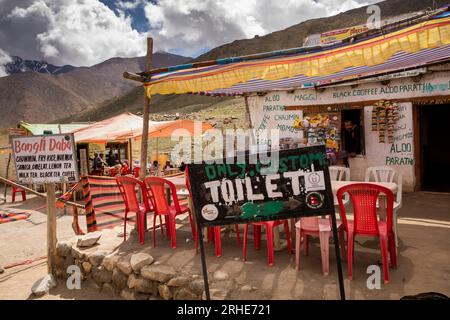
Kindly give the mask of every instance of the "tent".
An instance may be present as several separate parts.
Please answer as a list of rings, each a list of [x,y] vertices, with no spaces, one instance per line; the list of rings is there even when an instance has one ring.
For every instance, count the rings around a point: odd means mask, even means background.
[[[104,143],[114,141],[125,141],[129,139],[140,139],[142,136],[142,132],[143,122],[142,117],[129,113],[125,113],[99,122],[98,122],[74,132],[76,142],[95,143]],[[195,121],[191,120],[173,120],[171,121],[149,121],[149,137],[170,137],[173,132],[178,129],[184,129],[191,135],[195,134]],[[198,127],[201,131],[200,134],[212,127],[209,123],[203,123]]]

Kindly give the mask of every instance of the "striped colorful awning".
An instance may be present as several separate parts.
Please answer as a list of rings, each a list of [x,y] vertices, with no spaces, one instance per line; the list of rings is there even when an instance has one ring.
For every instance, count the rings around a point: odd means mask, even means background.
[[[351,44],[335,46],[331,49],[273,58],[215,65],[207,67],[170,72],[153,75],[150,81],[144,84],[148,96],[155,94],[165,94],[199,92],[206,92],[214,94],[238,94],[274,90],[287,90],[295,88],[308,87],[369,75],[373,75],[425,65],[437,61],[450,59],[450,17],[444,16],[408,27],[385,35],[359,41]]]

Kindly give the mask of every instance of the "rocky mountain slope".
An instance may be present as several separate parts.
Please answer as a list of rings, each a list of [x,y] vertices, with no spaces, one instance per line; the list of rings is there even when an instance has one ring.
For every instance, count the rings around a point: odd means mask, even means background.
[[[145,68],[145,57],[138,58],[113,58],[91,67],[75,67],[70,71],[59,74],[35,71],[15,73],[5,77],[0,78],[0,110],[2,114],[0,118],[0,128],[14,125],[21,120],[35,122],[49,122],[61,118],[70,117],[97,107],[108,100],[112,100],[125,94],[135,87],[137,84],[123,79],[122,74],[125,70],[137,72]],[[185,63],[192,58],[159,52],[154,54],[153,66],[157,67]]]
[[[14,74],[28,72],[37,72],[47,74],[53,74],[53,75],[65,73],[74,70],[75,67],[70,65],[57,66],[50,64],[45,61],[29,60],[25,60],[17,56],[11,56],[12,61],[4,65],[6,73],[9,75]]]

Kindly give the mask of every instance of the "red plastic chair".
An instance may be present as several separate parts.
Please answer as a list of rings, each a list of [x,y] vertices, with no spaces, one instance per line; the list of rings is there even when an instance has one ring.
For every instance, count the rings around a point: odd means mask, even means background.
[[[110,168],[109,171],[109,175],[112,177],[114,177],[118,175],[118,170],[114,168]]]
[[[304,252],[307,256],[309,253],[309,236],[319,237],[320,242],[322,265],[322,270],[324,275],[329,275],[329,240],[331,236],[332,224],[329,217],[324,219],[317,217],[303,217],[295,224],[296,232],[296,269],[300,270],[301,246],[301,239],[303,235]],[[340,222],[337,227],[340,239],[341,256],[345,257],[345,251],[344,230]]]
[[[348,279],[352,280],[352,266],[354,254],[354,240],[357,235],[374,237],[373,236],[379,237],[380,241],[384,278],[384,283],[389,283],[388,251],[389,249],[391,264],[393,268],[397,267],[395,236],[393,229],[393,215],[394,195],[392,191],[387,188],[378,185],[367,183],[358,183],[342,187],[337,192],[337,197],[339,204],[343,226],[347,236]],[[385,195],[387,203],[386,208],[387,212],[386,221],[379,221],[377,214],[377,201],[381,193]],[[347,221],[345,208],[342,195],[348,193],[354,209],[354,221]]]
[[[121,167],[120,174],[123,175],[131,175],[131,172],[130,167],[125,164]]]
[[[212,243],[213,242],[215,243],[216,253],[216,257],[221,257],[222,253],[221,238],[221,226],[217,226],[213,227],[209,227],[207,228],[207,232],[208,242]],[[192,195],[191,191],[190,184],[188,169],[186,168],[185,172],[186,176],[186,186],[189,193],[189,195],[192,200]],[[235,226],[237,244],[240,245],[240,237],[239,226],[237,223]],[[196,233],[195,236],[195,243],[196,255],[198,252],[198,233]]]
[[[15,202],[16,194],[17,193],[21,193],[22,197],[22,201],[26,201],[26,191],[20,187],[12,186],[12,202]]]
[[[140,244],[144,244],[145,238],[145,226],[146,214],[152,211],[153,209],[144,183],[141,181],[132,177],[124,176],[120,176],[115,178],[125,203],[124,232],[124,241],[126,241],[126,234],[127,216],[129,212],[134,212],[136,215],[136,220]],[[142,191],[143,203],[139,203],[136,192],[136,188],[138,185],[141,191]]]
[[[274,221],[268,221],[251,223],[254,227],[254,239],[255,249],[258,250],[260,249],[261,235],[261,227],[265,226],[266,230],[267,245],[268,257],[268,265],[273,267],[274,261],[273,231],[274,227],[279,225],[284,224],[286,236],[288,251],[291,255],[291,244],[289,228],[289,224],[288,220],[276,220]],[[243,260],[246,261],[247,236],[248,232],[248,228],[250,224],[245,224],[244,228],[243,251]]]
[[[189,207],[181,205],[179,203],[175,185],[171,182],[165,179],[157,177],[147,177],[144,181],[152,197],[154,209],[153,230],[153,245],[155,248],[156,242],[156,216],[165,216],[166,228],[168,224],[168,231],[171,238],[171,245],[174,250],[176,247],[176,235],[175,220],[176,216],[184,213],[188,213],[192,234],[195,240],[195,227]],[[169,205],[166,195],[166,186],[170,189],[173,205]]]

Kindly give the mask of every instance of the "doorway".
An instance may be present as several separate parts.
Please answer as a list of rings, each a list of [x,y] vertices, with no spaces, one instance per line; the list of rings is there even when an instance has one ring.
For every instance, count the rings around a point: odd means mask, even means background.
[[[341,127],[342,149],[350,153],[354,153],[357,155],[365,155],[364,130],[363,126],[364,122],[363,114],[364,115],[363,109],[359,108],[357,109],[345,109],[341,111]],[[346,131],[346,125],[351,127],[352,126],[354,127],[353,132]]]
[[[421,106],[419,115],[420,123],[421,158],[422,162],[421,172],[422,190],[440,192],[450,192],[450,146],[449,142],[450,132],[449,122],[450,116],[450,104],[436,105]]]

